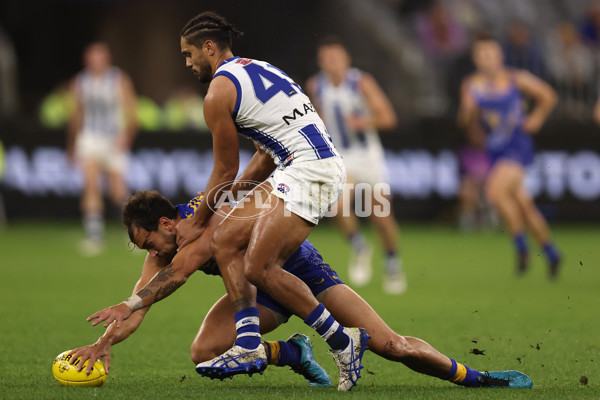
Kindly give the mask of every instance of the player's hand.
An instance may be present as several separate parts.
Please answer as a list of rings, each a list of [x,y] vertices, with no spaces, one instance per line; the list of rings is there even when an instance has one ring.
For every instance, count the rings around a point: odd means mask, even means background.
[[[104,363],[106,373],[108,374],[110,369],[111,353],[111,348],[109,342],[103,343],[99,339],[99,341],[91,345],[86,346],[74,349],[68,354],[72,356],[70,363],[73,364],[77,358],[81,357],[81,359],[77,366],[77,370],[81,371],[86,360],[89,360],[86,370],[86,375],[90,373],[94,363],[98,360],[102,360]]]
[[[349,128],[355,131],[363,131],[371,126],[369,119],[362,117],[354,115],[352,116],[351,116],[346,119],[346,123]]]
[[[522,129],[527,132],[531,134],[536,134],[541,128],[545,120],[534,115],[531,116],[527,117],[525,121],[523,122]]]
[[[107,327],[111,324],[116,321],[116,327],[119,328],[123,320],[125,320],[131,316],[132,312],[128,305],[124,303],[119,304],[97,312],[90,316],[86,319],[88,322],[93,321],[92,326],[97,326],[100,322],[105,321],[104,327]]]
[[[204,231],[205,227],[197,224],[191,219],[184,219],[178,223],[177,227],[177,245],[179,250],[184,247],[188,244],[194,241],[201,236]]]

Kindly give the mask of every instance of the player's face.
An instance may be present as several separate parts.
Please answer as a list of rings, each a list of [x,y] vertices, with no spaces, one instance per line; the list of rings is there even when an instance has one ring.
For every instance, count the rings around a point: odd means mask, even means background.
[[[475,43],[473,49],[473,60],[475,65],[480,72],[492,74],[496,72],[503,67],[503,55],[502,50],[497,42],[490,40],[480,41]]]
[[[107,69],[110,65],[110,52],[107,45],[103,43],[95,43],[88,47],[85,53],[84,59],[85,67],[93,72],[101,72]]]
[[[176,238],[176,234],[174,230],[170,229],[160,222],[158,229],[154,231],[148,231],[143,228],[137,228],[137,232],[135,234],[135,242],[136,246],[147,251],[153,256],[163,259],[169,260],[174,257],[177,251]]]
[[[210,82],[212,78],[212,73],[211,66],[208,59],[204,53],[203,49],[187,42],[185,38],[182,37],[180,41],[181,49],[181,53],[185,56],[186,67],[192,70],[192,71],[199,79],[202,83]]]
[[[342,46],[333,44],[335,45],[327,45],[321,46],[318,50],[318,61],[320,69],[329,74],[340,75],[345,73],[350,66],[350,58],[346,50]]]

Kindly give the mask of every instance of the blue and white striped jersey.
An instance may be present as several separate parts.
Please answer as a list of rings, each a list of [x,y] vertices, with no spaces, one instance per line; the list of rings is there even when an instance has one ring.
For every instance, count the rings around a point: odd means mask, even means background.
[[[223,62],[218,68],[214,76],[225,76],[233,82],[238,92],[233,115],[239,133],[257,143],[272,156],[277,165],[284,167],[296,162],[324,159],[338,155],[323,122],[308,98],[297,84],[282,71],[266,62],[237,57],[233,57]]]
[[[372,128],[361,131],[357,131],[348,126],[347,119],[352,116],[367,116],[370,112],[359,86],[362,72],[355,68],[350,68],[347,73],[346,77],[338,86],[334,85],[328,77],[322,72],[316,76],[315,99],[314,99],[325,122],[334,143],[343,155],[349,149],[363,149],[369,146],[380,146],[378,132]]]
[[[115,67],[111,67],[106,72],[101,75],[94,75],[88,71],[83,71],[79,73],[76,79],[76,89],[82,102],[83,118],[81,132],[85,134],[95,135],[107,137],[115,137],[122,131],[123,123],[121,81],[122,75],[119,69]]]

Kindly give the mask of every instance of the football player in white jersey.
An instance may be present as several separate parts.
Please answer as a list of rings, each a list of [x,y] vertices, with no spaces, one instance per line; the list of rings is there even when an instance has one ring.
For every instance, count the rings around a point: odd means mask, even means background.
[[[266,354],[260,343],[256,289],[261,289],[301,318],[327,341],[340,372],[338,390],[349,391],[360,377],[361,361],[369,336],[363,328],[342,327],[316,298],[304,282],[281,268],[290,255],[303,243],[312,229],[340,196],[346,180],[344,164],[332,143],[324,124],[300,87],[279,69],[265,62],[234,56],[231,50],[232,38],[242,34],[220,16],[211,12],[203,12],[189,21],[182,30],[180,44],[187,66],[204,82],[211,82],[204,102],[204,117],[213,137],[214,167],[206,188],[206,200],[199,205],[194,217],[179,223],[177,245],[182,248],[200,237],[224,190],[229,189],[234,196],[243,189],[252,189],[217,228],[211,239],[211,249],[220,269],[235,315],[237,335],[234,347],[215,359],[198,364],[197,371],[205,376],[219,377],[260,372],[266,367]],[[161,291],[166,290],[164,278],[156,276],[146,287],[125,302],[94,314],[90,319],[119,323],[134,311],[148,305]],[[246,169],[235,182],[239,166],[239,134],[254,141],[257,150]]]
[[[349,273],[350,281],[356,286],[364,286],[370,281],[372,273],[371,259],[372,250],[361,233],[358,220],[355,214],[342,209],[344,204],[350,204],[355,195],[351,184],[368,184],[372,189],[364,194],[371,197],[365,204],[371,204],[370,216],[377,229],[383,243],[385,264],[384,290],[391,294],[402,294],[406,289],[406,279],[398,246],[398,227],[392,211],[390,197],[382,193],[376,194],[383,183],[388,183],[383,149],[376,131],[393,129],[397,123],[396,115],[388,98],[371,76],[351,66],[350,56],[340,39],[335,36],[327,36],[320,42],[317,53],[320,72],[309,79],[307,86],[308,92],[314,104],[324,121],[336,147],[344,159],[348,177],[348,183],[342,199],[336,204],[337,208],[336,217],[344,233],[351,243],[353,250],[350,258]],[[387,212],[380,214],[373,211],[378,207],[382,207],[382,199],[388,202]]]
[[[89,45],[84,52],[85,69],[74,78],[71,85],[75,104],[75,109],[69,125],[67,148],[67,155],[72,160],[76,160],[83,170],[84,185],[81,203],[86,238],[82,244],[82,250],[89,255],[97,254],[102,250],[104,233],[103,202],[101,184],[102,173],[106,173],[108,177],[108,189],[111,201],[120,208],[128,195],[124,175],[127,162],[127,156],[136,132],[135,105],[135,93],[130,78],[121,70],[111,65],[110,52],[106,43],[97,42]]]

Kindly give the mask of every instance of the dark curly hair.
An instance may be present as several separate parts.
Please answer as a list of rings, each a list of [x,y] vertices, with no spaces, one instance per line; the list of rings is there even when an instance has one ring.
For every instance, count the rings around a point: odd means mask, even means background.
[[[232,47],[232,38],[241,37],[244,33],[240,31],[231,24],[226,21],[225,18],[214,12],[210,11],[206,11],[199,14],[187,22],[181,30],[180,35],[189,43],[199,47],[207,40],[211,40],[217,44],[219,48],[223,49]]]
[[[127,228],[129,237],[132,243],[134,243],[134,227],[142,228],[150,232],[158,230],[159,219],[163,216],[174,220],[178,214],[176,207],[164,196],[156,191],[135,191],[137,192],[128,199],[123,208],[123,214],[122,219],[123,225]]]

